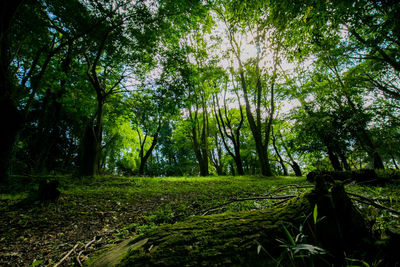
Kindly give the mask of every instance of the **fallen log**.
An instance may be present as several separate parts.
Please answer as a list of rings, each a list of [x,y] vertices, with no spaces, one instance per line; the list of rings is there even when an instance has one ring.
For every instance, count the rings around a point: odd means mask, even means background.
[[[374,240],[366,222],[361,214],[348,197],[342,185],[335,185],[329,192],[322,179],[317,178],[317,183],[314,190],[289,200],[278,207],[261,210],[219,214],[206,216],[194,216],[184,221],[158,227],[132,239],[125,241],[94,259],[88,261],[89,266],[151,266],[155,265],[168,266],[213,266],[222,265],[245,266],[265,266],[276,265],[278,260],[283,264],[293,264],[292,260],[301,259],[307,266],[310,262],[319,266],[335,264],[339,266],[345,264],[345,257],[367,255],[372,257],[377,254],[373,246]],[[326,250],[328,254],[316,256]]]

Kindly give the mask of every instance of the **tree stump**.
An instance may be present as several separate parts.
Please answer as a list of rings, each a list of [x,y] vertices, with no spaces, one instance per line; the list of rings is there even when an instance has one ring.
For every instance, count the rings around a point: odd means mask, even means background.
[[[41,181],[39,185],[38,192],[38,200],[44,202],[48,201],[55,202],[57,201],[60,195],[60,191],[57,189],[59,185],[59,183],[57,180],[53,180],[51,181]]]

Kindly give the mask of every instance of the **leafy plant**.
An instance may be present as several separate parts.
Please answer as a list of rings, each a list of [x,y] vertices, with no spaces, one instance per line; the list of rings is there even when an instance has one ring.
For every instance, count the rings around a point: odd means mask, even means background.
[[[314,265],[313,256],[323,255],[327,253],[325,250],[315,245],[306,243],[307,236],[303,233],[303,225],[300,225],[299,229],[299,233],[293,238],[293,237],[288,230],[283,224],[282,226],[286,236],[286,239],[277,239],[278,242],[281,243],[280,247],[284,248],[284,250],[277,261],[277,267],[287,257],[293,266],[298,266],[296,259],[301,259],[302,263],[306,265],[305,259],[309,259],[311,261],[311,265]],[[316,212],[314,207],[314,222],[316,222]]]

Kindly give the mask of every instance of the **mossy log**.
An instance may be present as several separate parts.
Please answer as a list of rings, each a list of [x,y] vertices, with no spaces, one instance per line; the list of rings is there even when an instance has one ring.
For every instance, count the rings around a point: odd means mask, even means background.
[[[323,175],[330,178],[328,182],[331,181],[354,181],[358,183],[366,184],[371,185],[383,185],[387,183],[392,183],[400,180],[400,171],[391,169],[384,170],[360,169],[361,170],[343,171],[312,171],[307,174],[307,181],[314,182],[316,177]]]
[[[385,182],[385,180],[381,178],[383,177],[378,177],[377,173],[374,170],[370,169],[361,169],[363,170],[343,171],[313,171],[308,173],[307,176],[307,180],[311,182],[315,182],[315,177],[322,175],[328,176],[332,179],[330,180],[344,181],[349,180],[364,183],[370,183],[372,184],[380,182]]]
[[[368,240],[372,240],[364,219],[346,195],[342,186],[337,186],[328,191],[324,185],[317,184],[316,189],[292,199],[282,206],[269,209],[204,216],[198,216],[170,225],[161,226],[131,240],[124,242],[92,261],[91,266],[150,266],[154,265],[169,266],[217,266],[222,265],[245,266],[268,266],[276,264],[275,260],[284,250],[276,239],[289,240],[283,226],[294,236],[299,233],[298,227],[302,225],[309,242],[322,247],[329,251],[330,262],[336,262],[340,265],[344,258],[345,253],[348,255],[355,251],[368,249]],[[313,214],[316,214],[319,219],[315,225]],[[260,244],[263,248],[259,254],[257,251]],[[314,211],[317,204],[317,212]]]

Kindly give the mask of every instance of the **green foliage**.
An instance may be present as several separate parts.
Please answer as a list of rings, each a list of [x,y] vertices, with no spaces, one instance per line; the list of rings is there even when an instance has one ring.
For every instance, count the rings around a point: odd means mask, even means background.
[[[313,214],[313,219],[315,225],[317,222],[318,214],[318,210],[317,203],[314,207]]]
[[[78,167],[92,162],[96,173],[123,173],[131,175],[143,172],[153,176],[234,173],[237,162],[232,155],[238,155],[245,174],[283,174],[286,167],[291,175],[297,170],[325,169],[398,168],[399,152],[399,47],[396,13],[399,3],[378,3],[368,0],[355,2],[337,1],[205,1],[175,1],[167,0],[142,2],[57,0],[35,1],[22,3],[16,11],[4,38],[3,76],[10,79],[1,94],[0,99],[12,106],[23,119],[15,133],[9,130],[15,149],[2,157],[11,159],[10,171],[15,174],[76,172]],[[272,147],[272,127],[276,132],[275,148]],[[217,118],[225,127],[219,131]],[[239,137],[236,143],[231,140],[235,136]],[[223,115],[218,118],[217,108]]]

